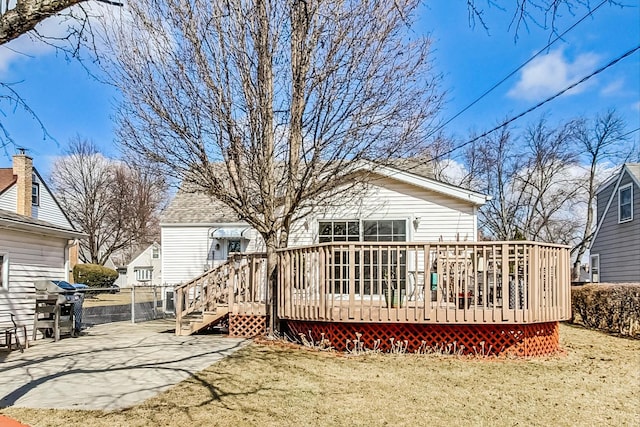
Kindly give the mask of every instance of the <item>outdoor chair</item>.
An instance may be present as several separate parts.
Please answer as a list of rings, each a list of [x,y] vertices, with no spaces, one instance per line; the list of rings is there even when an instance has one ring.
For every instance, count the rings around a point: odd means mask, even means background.
[[[14,350],[13,349],[13,344],[15,339],[15,344],[18,349],[23,353],[25,348],[28,348],[27,329],[25,325],[18,325],[13,317],[15,317],[13,313],[9,313],[11,317],[12,326],[4,329],[5,340],[5,344],[10,351]],[[22,331],[24,339],[24,346],[20,341],[18,331]]]

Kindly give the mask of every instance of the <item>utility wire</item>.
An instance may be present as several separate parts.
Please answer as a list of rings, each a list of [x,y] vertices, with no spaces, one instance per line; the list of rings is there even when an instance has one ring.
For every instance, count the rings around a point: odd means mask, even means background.
[[[539,55],[545,51],[588,17],[590,16],[602,6],[610,0],[604,0],[576,22],[538,51],[530,58],[490,88],[484,92],[469,104],[428,135],[427,137],[435,134],[474,105],[523,68]]]
[[[475,142],[484,137],[517,120],[542,106],[560,96],[566,92],[585,82],[605,70],[631,55],[640,49],[640,44],[619,56],[603,66],[597,69],[588,75],[572,84],[521,113],[503,122],[490,130],[459,145],[445,152],[439,154],[430,160],[437,160],[442,157],[452,153],[457,150]]]

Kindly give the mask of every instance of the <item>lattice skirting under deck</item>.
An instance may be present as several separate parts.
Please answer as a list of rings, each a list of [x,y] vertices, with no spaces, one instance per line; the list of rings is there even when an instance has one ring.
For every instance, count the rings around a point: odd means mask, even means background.
[[[234,337],[244,337],[249,338],[265,334],[267,329],[267,316],[253,315],[229,315],[229,336]]]
[[[407,352],[413,352],[425,346],[436,347],[451,352],[460,350],[464,354],[505,355],[512,355],[524,357],[549,355],[559,351],[559,322],[552,322],[522,325],[518,324],[466,325],[361,323],[347,323],[287,321],[289,332],[296,337],[301,333],[317,342],[324,336],[336,350],[341,351],[354,347],[353,341],[356,337],[356,333],[362,334],[360,340],[366,348],[371,349],[376,345],[376,340],[380,340],[379,347],[382,351],[388,351],[391,347],[391,338],[396,342],[407,340]]]

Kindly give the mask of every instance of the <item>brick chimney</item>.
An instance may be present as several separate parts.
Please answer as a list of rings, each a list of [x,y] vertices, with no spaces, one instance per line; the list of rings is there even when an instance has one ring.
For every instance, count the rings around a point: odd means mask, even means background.
[[[26,155],[24,149],[19,149],[19,153],[13,156],[13,173],[17,178],[17,205],[16,213],[27,216],[32,216],[32,187],[33,165],[32,158]]]

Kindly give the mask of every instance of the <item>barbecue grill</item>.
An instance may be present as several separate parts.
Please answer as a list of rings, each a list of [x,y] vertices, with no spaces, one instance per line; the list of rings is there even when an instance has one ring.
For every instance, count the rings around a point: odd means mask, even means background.
[[[36,304],[34,326],[32,339],[35,340],[38,331],[42,332],[44,336],[53,336],[55,342],[60,339],[61,334],[75,335],[74,318],[74,305],[80,298],[75,287],[67,282],[63,281],[38,280],[34,284],[36,291]]]

